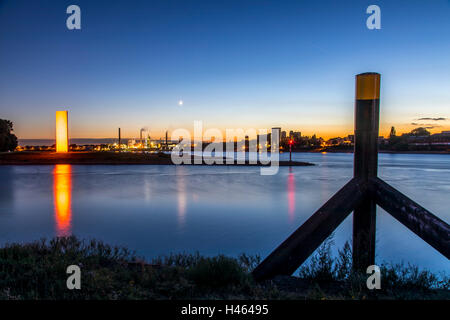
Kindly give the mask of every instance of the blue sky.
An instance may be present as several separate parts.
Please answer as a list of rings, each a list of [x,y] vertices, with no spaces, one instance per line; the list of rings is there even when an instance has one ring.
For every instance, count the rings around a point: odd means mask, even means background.
[[[192,128],[194,120],[203,120],[205,128],[268,128],[275,126],[327,137],[353,133],[354,76],[359,72],[374,71],[382,73],[381,112],[381,133],[386,134],[394,124],[400,132],[413,129],[412,123],[433,127],[433,133],[450,129],[450,120],[418,121],[424,117],[450,117],[450,0],[414,1],[270,1],[256,0],[222,1],[167,0],[127,1],[0,0],[0,118],[13,120],[19,138],[54,138],[54,110],[69,110],[71,137],[113,137],[120,126],[126,137],[138,136],[140,127],[149,127],[151,136],[161,136],[166,129]],[[71,3],[81,7],[81,30],[67,30],[66,25],[66,9]],[[381,30],[366,29],[366,7],[375,3],[381,7]],[[181,98],[184,106],[177,105]]]

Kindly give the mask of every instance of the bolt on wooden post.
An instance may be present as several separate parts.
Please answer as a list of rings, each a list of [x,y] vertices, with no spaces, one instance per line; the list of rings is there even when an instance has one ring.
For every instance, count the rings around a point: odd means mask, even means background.
[[[370,179],[377,176],[378,158],[379,107],[380,101],[380,74],[376,73],[364,73],[356,75],[355,119],[354,177],[363,183],[368,183]],[[353,269],[361,271],[365,271],[368,266],[375,264],[375,244],[376,222],[376,202],[368,193],[364,199],[355,209],[353,215]]]

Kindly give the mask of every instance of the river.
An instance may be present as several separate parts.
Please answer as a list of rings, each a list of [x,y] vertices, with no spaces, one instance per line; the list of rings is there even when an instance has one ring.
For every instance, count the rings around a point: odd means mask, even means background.
[[[292,160],[307,161],[317,165],[310,167],[280,167],[278,174],[271,176],[262,176],[258,167],[204,166],[88,165],[26,166],[0,166],[0,243],[29,241],[73,234],[82,238],[97,238],[112,244],[123,245],[135,250],[137,254],[149,258],[162,254],[197,251],[206,255],[224,254],[235,255],[242,253],[267,255],[352,177],[353,155],[336,153],[295,153]],[[448,223],[450,219],[450,156],[435,154],[379,154],[379,176]],[[377,222],[377,262],[408,262],[433,271],[450,271],[450,264],[448,260],[378,207]],[[335,250],[350,240],[352,232],[350,215],[334,233]],[[288,159],[289,154],[282,154],[280,159]]]

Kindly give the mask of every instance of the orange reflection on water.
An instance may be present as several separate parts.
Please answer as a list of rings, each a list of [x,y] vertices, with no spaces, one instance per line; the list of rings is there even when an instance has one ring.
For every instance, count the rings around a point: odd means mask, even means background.
[[[69,236],[71,233],[71,165],[57,164],[53,172],[54,180],[53,190],[54,194],[55,219],[56,227],[56,233],[58,237]]]
[[[295,207],[295,182],[291,167],[288,176],[288,213],[290,222],[294,221]]]

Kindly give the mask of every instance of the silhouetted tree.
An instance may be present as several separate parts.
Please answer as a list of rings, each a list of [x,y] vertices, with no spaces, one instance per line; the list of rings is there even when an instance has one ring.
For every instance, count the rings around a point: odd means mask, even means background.
[[[13,129],[13,124],[11,121],[7,120],[0,119],[0,152],[11,151],[15,150],[18,144],[17,137],[12,133]]]
[[[389,138],[393,138],[396,137],[396,131],[394,126],[392,126],[391,129],[390,133]]]
[[[414,129],[410,132],[410,135],[418,137],[421,136],[430,136],[430,132],[425,128],[421,127]]]
[[[391,148],[398,143],[402,139],[396,135],[396,131],[394,126],[392,126],[391,129],[388,140],[390,148]]]

